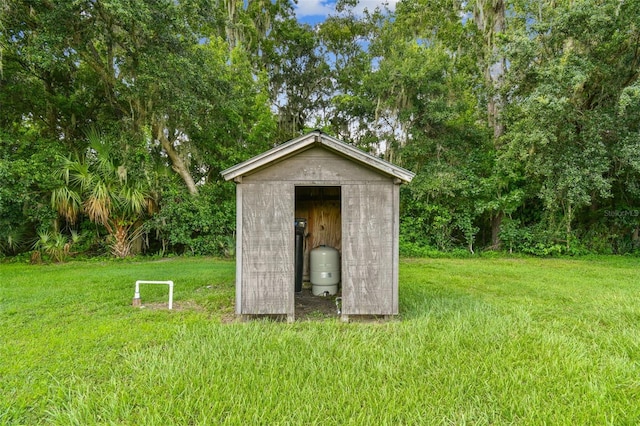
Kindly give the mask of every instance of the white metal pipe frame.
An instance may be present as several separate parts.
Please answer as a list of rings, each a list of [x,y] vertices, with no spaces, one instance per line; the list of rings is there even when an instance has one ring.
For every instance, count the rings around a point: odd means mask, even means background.
[[[169,285],[169,296],[168,309],[172,311],[173,299],[173,289],[174,285],[173,281],[153,281],[139,280],[135,282],[134,306],[136,302],[140,303],[140,284],[152,284]]]

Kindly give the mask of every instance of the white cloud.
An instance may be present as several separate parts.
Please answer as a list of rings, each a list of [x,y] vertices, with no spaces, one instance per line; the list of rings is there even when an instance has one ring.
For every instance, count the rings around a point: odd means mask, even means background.
[[[296,15],[299,19],[312,16],[317,17],[321,16],[326,17],[331,14],[335,13],[335,0],[298,0],[295,10]],[[365,9],[366,9],[372,12],[378,7],[382,8],[386,4],[391,11],[395,10],[395,6],[399,0],[360,0],[354,9],[355,15],[362,15]]]
[[[335,2],[323,0],[299,0],[295,8],[296,17],[300,18],[312,16],[326,16],[331,13],[335,10]]]

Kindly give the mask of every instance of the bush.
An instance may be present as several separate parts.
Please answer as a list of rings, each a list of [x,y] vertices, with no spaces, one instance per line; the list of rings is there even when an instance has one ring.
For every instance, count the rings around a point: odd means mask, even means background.
[[[445,251],[426,245],[420,245],[420,244],[408,241],[401,236],[399,243],[399,253],[402,257],[425,258],[465,258],[472,257],[475,255],[467,250],[468,249],[456,248]]]
[[[560,235],[543,222],[528,226],[522,226],[520,222],[516,220],[505,218],[501,224],[500,237],[504,245],[505,249],[511,253],[516,252],[544,257],[566,254],[580,254],[571,252],[571,245],[567,246],[567,242],[562,240]]]
[[[172,185],[162,192],[160,198],[159,212],[146,224],[149,231],[155,231],[155,236],[162,244],[162,252],[168,250],[179,254],[202,255],[212,255],[230,257],[235,256],[235,205],[234,188],[232,184],[207,184],[200,188],[200,193],[196,196],[189,195],[186,190],[180,187]]]

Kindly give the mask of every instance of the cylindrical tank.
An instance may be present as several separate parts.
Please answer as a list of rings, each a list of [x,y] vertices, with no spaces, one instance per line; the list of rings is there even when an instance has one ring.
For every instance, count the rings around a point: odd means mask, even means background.
[[[310,279],[312,286],[312,291],[313,295],[324,295],[327,293],[330,295],[336,295],[338,288],[338,284],[340,281],[340,269],[339,252],[334,248],[321,245],[310,251]]]

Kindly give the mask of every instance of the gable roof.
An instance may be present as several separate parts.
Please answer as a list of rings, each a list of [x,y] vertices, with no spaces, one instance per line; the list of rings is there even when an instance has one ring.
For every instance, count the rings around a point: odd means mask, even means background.
[[[221,172],[222,177],[227,181],[251,173],[267,166],[272,163],[285,159],[314,146],[321,146],[353,161],[369,167],[381,173],[398,179],[404,183],[410,182],[416,174],[412,172],[364,152],[335,138],[316,130],[287,142]]]

